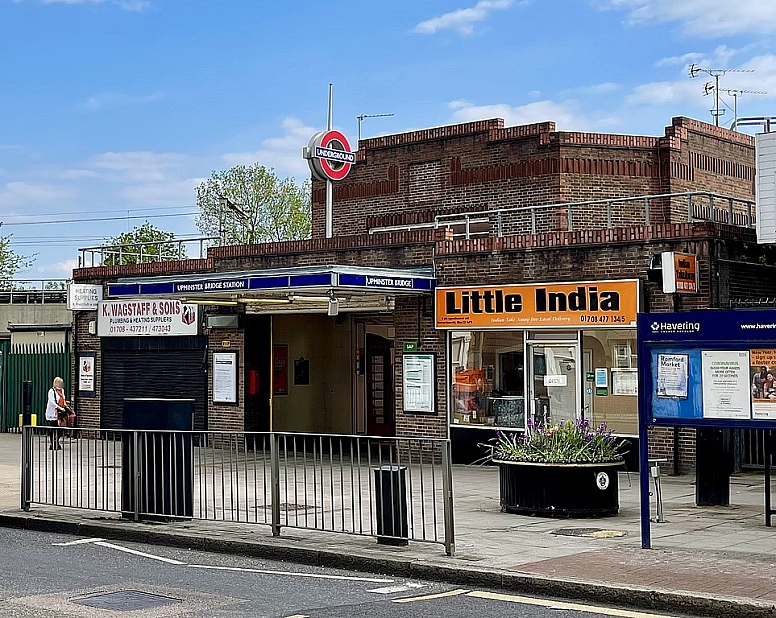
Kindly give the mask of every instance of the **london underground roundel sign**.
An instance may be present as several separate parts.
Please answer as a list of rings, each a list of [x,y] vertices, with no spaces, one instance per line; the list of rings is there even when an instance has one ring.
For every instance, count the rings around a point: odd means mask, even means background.
[[[355,153],[351,152],[350,144],[345,136],[339,131],[331,130],[316,134],[311,138],[305,155],[312,173],[318,180],[331,180],[336,181],[345,179],[356,159]]]

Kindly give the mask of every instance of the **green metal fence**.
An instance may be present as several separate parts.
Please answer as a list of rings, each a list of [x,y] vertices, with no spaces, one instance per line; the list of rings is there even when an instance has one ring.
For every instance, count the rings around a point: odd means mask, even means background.
[[[65,383],[65,391],[71,398],[71,353],[66,351],[63,345],[27,345],[17,346],[11,350],[9,341],[1,341],[0,346],[0,394],[2,409],[0,416],[0,431],[18,431],[19,416],[22,412],[22,383],[27,380],[32,381],[32,413],[37,415],[37,424],[45,424],[46,397],[54,377],[61,376]]]

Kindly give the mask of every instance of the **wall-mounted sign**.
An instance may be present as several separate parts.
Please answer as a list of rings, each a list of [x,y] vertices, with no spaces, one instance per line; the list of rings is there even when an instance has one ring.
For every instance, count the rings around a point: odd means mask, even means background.
[[[315,134],[310,140],[308,146],[303,150],[303,155],[308,161],[309,168],[316,179],[338,181],[345,178],[356,160],[355,153],[351,152],[351,147],[346,137],[340,131],[331,130]]]
[[[138,300],[103,301],[98,304],[97,333],[99,337],[118,336],[177,336],[198,335],[198,305],[184,303],[176,299],[146,299]]]
[[[608,327],[632,328],[636,323],[639,306],[639,280],[619,280],[594,282],[537,284],[481,287],[475,286],[436,289],[436,328],[443,329],[543,328]]]
[[[608,388],[608,371],[606,367],[601,368],[595,368],[595,384],[596,388]]]
[[[436,413],[436,377],[435,367],[436,363],[434,354],[406,353],[403,356],[403,412],[426,413]]]
[[[213,403],[237,403],[237,383],[238,367],[237,352],[213,352],[212,377],[213,399]]]
[[[417,341],[404,341],[403,344],[403,352],[407,353],[410,352],[417,352]]]
[[[310,381],[310,373],[309,359],[305,359],[303,356],[294,360],[294,385],[309,385]]]
[[[67,308],[70,310],[96,310],[99,302],[103,299],[103,289],[102,285],[81,284],[69,283],[67,290]]]
[[[94,397],[96,381],[95,375],[96,371],[96,362],[95,364],[96,355],[93,351],[79,354],[77,361],[78,373],[78,395],[82,397]]]
[[[756,231],[758,243],[766,243],[770,244],[776,242],[776,132],[769,132],[756,135],[756,206]]]
[[[663,252],[661,256],[663,287],[663,293],[674,293],[693,294],[698,292],[698,270],[697,257],[693,254],[670,252]]]
[[[276,395],[288,395],[288,345],[273,345],[273,393]]]

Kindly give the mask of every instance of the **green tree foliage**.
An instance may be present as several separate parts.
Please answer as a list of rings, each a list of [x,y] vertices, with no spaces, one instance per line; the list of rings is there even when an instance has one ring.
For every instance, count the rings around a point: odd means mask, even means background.
[[[185,259],[185,248],[175,241],[175,233],[160,230],[147,221],[140,226],[137,226],[132,230],[109,239],[103,244],[104,257],[103,264],[108,266]]]
[[[11,235],[0,236],[0,287],[7,289],[13,286],[12,281],[17,273],[22,269],[30,267],[34,260],[34,256],[22,256],[16,253],[11,247]]]
[[[309,181],[299,186],[291,178],[281,179],[271,169],[255,164],[250,166],[239,165],[225,171],[215,172],[197,187],[198,227],[202,233],[212,236],[222,235],[222,244],[245,244],[309,238],[311,231],[311,187]]]

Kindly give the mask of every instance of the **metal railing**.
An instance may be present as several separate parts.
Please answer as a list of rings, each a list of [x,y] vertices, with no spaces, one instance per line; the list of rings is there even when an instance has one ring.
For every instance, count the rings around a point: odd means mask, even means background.
[[[270,525],[275,536],[284,528],[298,528],[376,537],[380,542],[405,544],[408,540],[443,544],[448,555],[454,552],[452,477],[449,439],[391,438],[321,434],[67,429],[25,426],[22,434],[21,507],[26,510],[37,504],[122,513],[133,520],[148,518],[195,519]]]
[[[40,280],[10,280],[0,285],[0,304],[62,304],[67,302],[67,279],[42,279]]]
[[[82,268],[109,265],[116,265],[179,260],[195,257],[202,259],[206,257],[208,247],[213,245],[221,239],[217,236],[187,238],[119,245],[103,245],[92,247],[80,248],[78,267]],[[196,252],[192,255],[188,255],[192,248]]]
[[[754,229],[756,222],[755,201],[705,192],[685,192],[530,206],[481,210],[469,212],[436,215],[433,226],[438,229],[450,229],[455,237],[468,239],[480,237],[519,235],[564,231],[590,230],[638,225],[709,221]],[[378,231],[390,231],[387,227]]]

